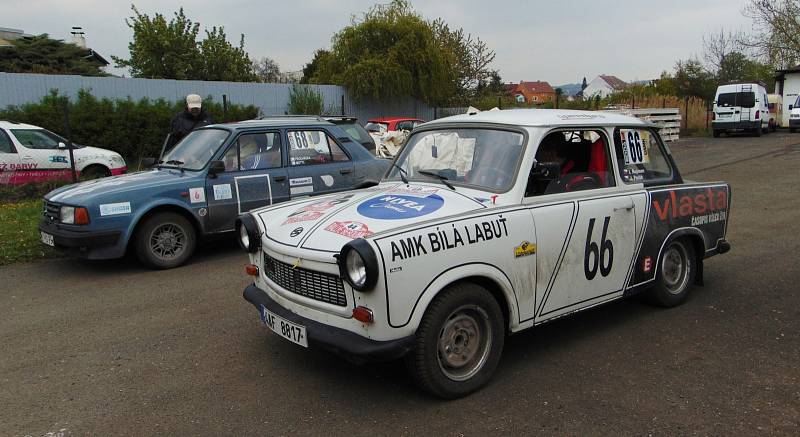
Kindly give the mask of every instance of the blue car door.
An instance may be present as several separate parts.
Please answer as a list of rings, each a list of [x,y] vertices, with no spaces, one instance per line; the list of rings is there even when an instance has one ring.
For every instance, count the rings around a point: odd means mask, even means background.
[[[287,134],[289,158],[289,189],[291,198],[308,195],[328,193],[352,188],[354,181],[354,165],[352,159],[338,142],[333,135],[321,128],[288,129]]]
[[[235,219],[239,214],[257,208],[288,200],[289,196],[289,184],[285,164],[283,143],[279,131],[259,131],[240,133],[221,158],[225,164],[225,171],[214,176],[207,176],[206,187],[208,203],[208,232],[221,232],[233,229]]]

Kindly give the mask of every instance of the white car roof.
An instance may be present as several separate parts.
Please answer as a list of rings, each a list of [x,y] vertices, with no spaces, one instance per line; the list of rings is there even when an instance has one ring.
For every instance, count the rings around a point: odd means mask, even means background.
[[[438,124],[449,123],[487,123],[537,127],[552,126],[605,126],[628,125],[649,125],[649,123],[634,117],[612,112],[551,109],[512,109],[508,110],[500,110],[484,111],[473,114],[464,114],[438,119],[421,125],[426,127]]]
[[[0,120],[0,128],[9,129],[42,129],[41,127],[22,123],[18,123]]]

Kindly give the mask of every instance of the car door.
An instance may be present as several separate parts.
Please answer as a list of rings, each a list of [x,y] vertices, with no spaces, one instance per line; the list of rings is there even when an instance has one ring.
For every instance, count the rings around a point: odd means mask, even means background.
[[[315,128],[305,128],[287,130],[287,138],[289,158],[289,189],[291,198],[328,193],[352,188],[354,181],[354,165],[352,159],[338,142],[333,135],[323,129]]]
[[[206,183],[206,195],[208,206],[208,227],[211,232],[221,232],[233,229],[235,219],[239,214],[257,208],[288,200],[289,196],[288,174],[285,165],[285,152],[280,131],[271,130],[267,131],[247,132],[238,135],[222,156],[222,160],[225,164],[225,172],[207,176]]]
[[[13,128],[10,131],[16,140],[21,168],[32,170],[42,171],[46,170],[53,173],[53,176],[56,177],[70,169],[69,152],[66,148],[60,146],[60,142],[58,138],[43,129]]]
[[[536,158],[536,162],[554,162],[559,165],[558,174],[546,180],[536,180],[540,176],[531,175],[525,201],[530,206],[535,224],[537,252],[536,314],[537,322],[578,310],[622,295],[636,240],[635,204],[629,193],[617,186],[607,131],[600,129],[583,129],[577,130],[560,130],[552,132],[542,140]],[[550,147],[557,152],[548,153]]]
[[[20,162],[18,153],[8,134],[4,130],[0,129],[0,184],[10,184],[14,182],[15,174]]]

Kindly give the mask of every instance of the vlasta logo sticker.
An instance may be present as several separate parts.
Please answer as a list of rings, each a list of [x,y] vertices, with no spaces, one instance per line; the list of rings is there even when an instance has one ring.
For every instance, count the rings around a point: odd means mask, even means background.
[[[388,220],[405,219],[420,217],[434,212],[442,207],[444,203],[444,199],[438,195],[434,194],[426,197],[421,197],[406,195],[398,195],[390,194],[373,198],[360,204],[357,209],[358,213],[365,217]]]

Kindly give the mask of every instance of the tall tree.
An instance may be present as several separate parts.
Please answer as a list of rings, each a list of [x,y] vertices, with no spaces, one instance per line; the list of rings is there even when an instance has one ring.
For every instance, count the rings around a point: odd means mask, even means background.
[[[728,31],[727,33],[723,28],[718,32],[713,32],[703,36],[703,56],[706,62],[712,71],[719,71],[724,63],[727,57],[733,53],[739,53],[743,50],[742,43],[742,34],[735,33]]]
[[[319,49],[314,52],[312,60],[303,67],[303,76],[299,83],[308,84],[316,74],[320,66],[325,63],[332,62],[330,50]]]
[[[280,68],[276,61],[268,57],[263,57],[253,62],[253,69],[256,76],[261,82],[270,83],[278,82],[280,78]]]
[[[707,71],[699,60],[695,59],[690,59],[685,61],[677,61],[675,68],[674,81],[676,92],[679,97],[697,97],[706,100],[713,98],[716,87],[716,83],[711,73]]]
[[[213,27],[211,31],[205,30],[206,38],[199,43],[201,68],[201,76],[203,80],[218,81],[230,81],[243,82],[256,81],[257,78],[253,70],[253,65],[244,49],[244,36],[241,35],[238,47],[232,45],[228,40],[222,27]]]
[[[330,56],[322,57],[311,79],[312,83],[332,83],[346,86],[354,98],[372,97],[383,101],[411,95],[433,105],[443,104],[454,95],[455,75],[453,68],[457,61],[455,55],[439,46],[431,28],[411,7],[405,0],[395,0],[390,4],[374,6],[359,19],[354,17],[351,23],[334,36]]]
[[[793,66],[800,61],[800,0],[751,0],[744,8],[744,14],[754,20],[754,33],[743,37],[740,42],[745,46],[755,50],[757,54],[770,64],[783,68]]]
[[[125,59],[112,56],[117,67],[129,68],[132,76],[142,78],[244,81],[255,80],[251,62],[244,49],[244,36],[242,35],[238,46],[234,46],[228,41],[223,27],[216,27],[205,31],[205,39],[198,41],[200,24],[194,22],[186,16],[181,7],[168,22],[164,15],[157,13],[152,17],[142,13],[132,4],[133,16],[124,21],[133,31],[133,40],[129,44],[130,59]]]
[[[88,58],[89,51],[72,44],[49,38],[47,33],[29,38],[24,38],[10,41],[13,47],[0,48],[0,71],[15,73],[70,74],[89,76],[108,76],[102,69],[103,65]]]
[[[471,34],[465,33],[463,29],[452,29],[443,19],[439,18],[429,24],[434,33],[436,41],[444,50],[448,51],[455,57],[456,63],[452,72],[454,77],[457,94],[467,101],[479,95],[486,81],[490,79],[492,72],[489,67],[495,56],[494,51],[488,48],[487,44]]]

